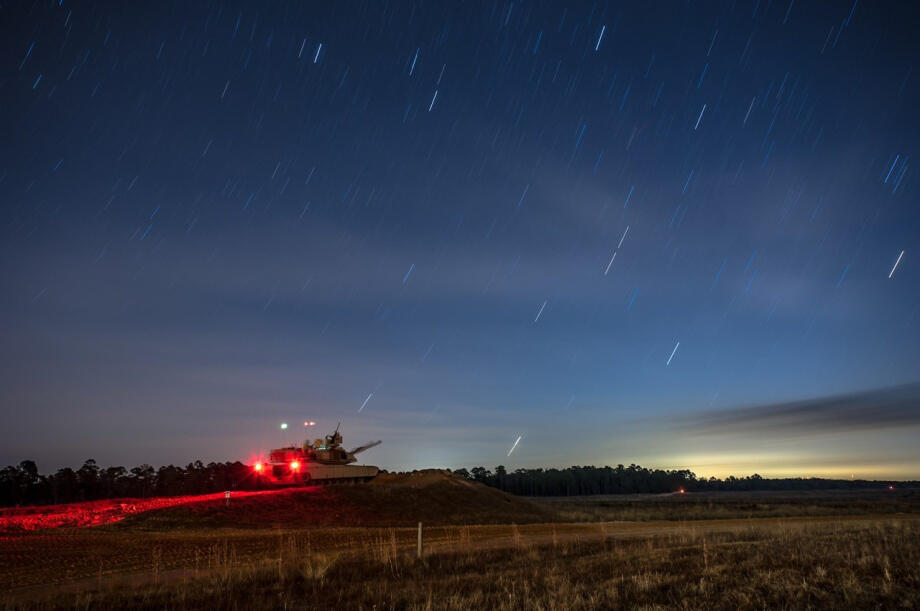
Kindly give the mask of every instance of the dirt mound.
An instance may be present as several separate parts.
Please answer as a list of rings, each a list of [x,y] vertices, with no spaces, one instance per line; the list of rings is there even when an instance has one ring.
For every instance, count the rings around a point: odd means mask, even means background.
[[[416,471],[405,473],[380,473],[370,484],[378,486],[403,486],[419,488],[443,483],[447,482],[459,485],[472,486],[474,482],[457,477],[448,470],[432,469]]]
[[[445,471],[428,470],[405,474],[382,474],[368,485],[315,487],[279,490],[271,494],[232,499],[228,506],[223,499],[170,507],[127,517],[118,528],[163,529],[213,527],[250,528],[280,528],[378,526],[412,526],[420,521],[430,525],[518,523],[549,522],[556,518],[555,510],[455,476]]]

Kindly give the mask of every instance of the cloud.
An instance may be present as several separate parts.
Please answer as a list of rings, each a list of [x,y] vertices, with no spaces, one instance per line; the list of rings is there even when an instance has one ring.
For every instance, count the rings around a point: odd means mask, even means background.
[[[905,385],[825,397],[750,407],[709,410],[682,419],[679,425],[683,429],[700,434],[746,433],[788,436],[829,432],[854,432],[920,426],[920,383]]]

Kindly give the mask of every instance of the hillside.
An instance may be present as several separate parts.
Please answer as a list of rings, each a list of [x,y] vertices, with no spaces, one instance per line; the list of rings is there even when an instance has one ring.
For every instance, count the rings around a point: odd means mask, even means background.
[[[369,484],[352,486],[311,487],[279,490],[269,495],[255,495],[232,499],[228,507],[222,498],[173,506],[128,516],[120,523],[120,527],[143,529],[199,528],[203,526],[238,528],[283,528],[330,526],[411,526],[420,521],[432,525],[516,523],[528,523],[552,521],[556,515],[554,510],[477,483],[459,478],[445,471],[427,470],[406,474],[382,474]]]

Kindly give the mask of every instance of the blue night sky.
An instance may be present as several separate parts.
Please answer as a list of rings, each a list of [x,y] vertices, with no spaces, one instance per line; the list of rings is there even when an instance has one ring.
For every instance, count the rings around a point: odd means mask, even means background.
[[[33,458],[45,472],[92,457],[104,465],[246,459],[303,435],[302,421],[317,420],[316,438],[340,421],[347,446],[384,439],[365,459],[386,468],[623,464],[692,469],[700,474],[920,477],[920,289],[917,148],[920,88],[917,4],[910,2],[833,2],[779,1],[615,3],[446,2],[110,3],[42,0],[0,6],[0,211],[0,464]]]

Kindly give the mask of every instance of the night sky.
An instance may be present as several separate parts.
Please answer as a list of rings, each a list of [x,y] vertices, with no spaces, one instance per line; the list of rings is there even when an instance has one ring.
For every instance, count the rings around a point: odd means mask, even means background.
[[[44,472],[92,458],[104,465],[249,459],[283,441],[330,432],[341,419],[346,446],[384,439],[362,459],[385,468],[623,464],[692,469],[699,474],[920,477],[920,295],[918,181],[920,6],[913,2],[781,1],[614,3],[448,2],[110,3],[43,0],[0,5],[0,464],[34,458]]]

